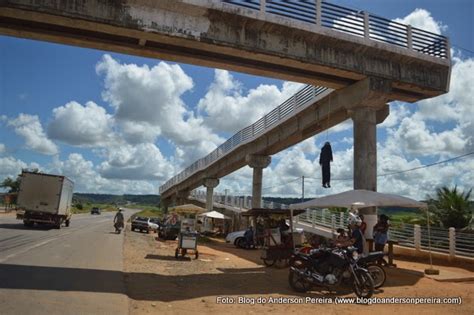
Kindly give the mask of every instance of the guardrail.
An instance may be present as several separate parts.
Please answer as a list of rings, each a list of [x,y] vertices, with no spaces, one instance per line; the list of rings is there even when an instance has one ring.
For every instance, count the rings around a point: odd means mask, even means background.
[[[235,5],[258,11],[265,14],[272,14],[334,30],[355,36],[394,45],[424,54],[444,59],[449,59],[449,45],[447,37],[437,34],[416,28],[365,12],[333,4],[326,1],[318,0],[301,0],[297,1],[277,0],[223,0],[224,3]]]
[[[312,104],[333,90],[325,87],[318,87],[307,85],[280,105],[251,125],[239,131],[209,154],[203,158],[199,159],[184,170],[169,180],[160,187],[160,194],[197,172],[204,169],[211,164],[220,158],[230,153],[238,147],[255,139],[264,133],[272,129],[280,123],[288,119],[301,110]]]

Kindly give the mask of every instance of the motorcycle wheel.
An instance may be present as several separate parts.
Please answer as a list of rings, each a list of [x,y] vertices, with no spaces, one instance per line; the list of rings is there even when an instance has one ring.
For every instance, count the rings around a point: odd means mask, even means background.
[[[289,283],[291,288],[297,292],[301,293],[305,293],[306,292],[310,289],[310,285],[305,281],[303,277],[299,275],[295,272],[290,269],[289,276]]]
[[[373,265],[369,265],[367,268],[373,280],[375,289],[379,288],[383,286],[386,280],[386,274],[385,270],[379,265],[375,264]]]
[[[275,261],[274,264],[276,268],[281,269],[285,268],[289,266],[289,259],[279,259]]]
[[[264,262],[265,266],[270,267],[274,265],[275,264],[275,260],[270,259],[266,259],[262,258],[263,262]]]
[[[354,279],[353,284],[353,289],[355,293],[358,297],[365,298],[369,298],[373,295],[374,289],[374,283],[372,278],[370,275],[370,273],[364,270],[360,269],[359,269],[355,271],[356,278],[358,279]]]

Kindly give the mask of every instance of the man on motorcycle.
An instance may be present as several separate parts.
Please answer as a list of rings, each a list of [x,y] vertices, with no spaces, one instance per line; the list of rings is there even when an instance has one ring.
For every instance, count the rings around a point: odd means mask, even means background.
[[[117,230],[124,227],[124,217],[122,211],[123,210],[119,208],[119,209],[114,218],[114,226],[116,230]]]

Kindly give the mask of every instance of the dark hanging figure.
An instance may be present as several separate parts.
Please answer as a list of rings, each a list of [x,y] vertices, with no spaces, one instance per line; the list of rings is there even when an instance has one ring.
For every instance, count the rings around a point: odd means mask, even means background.
[[[325,188],[330,188],[330,162],[332,162],[333,158],[331,146],[329,142],[326,142],[321,150],[319,162],[322,168],[322,186]]]

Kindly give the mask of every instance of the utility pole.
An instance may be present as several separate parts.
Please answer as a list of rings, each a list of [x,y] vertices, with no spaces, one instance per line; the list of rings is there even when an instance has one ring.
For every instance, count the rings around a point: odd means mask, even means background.
[[[304,178],[306,177],[302,176],[302,197],[301,202],[304,202]]]

